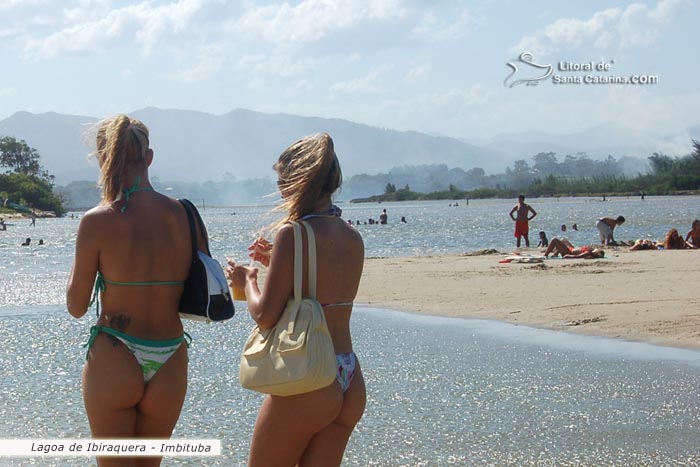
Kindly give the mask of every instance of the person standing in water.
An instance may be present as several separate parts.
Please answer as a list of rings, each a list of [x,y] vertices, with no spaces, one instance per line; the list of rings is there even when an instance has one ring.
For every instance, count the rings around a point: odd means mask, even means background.
[[[83,400],[93,438],[169,438],[178,419],[186,395],[188,359],[186,335],[178,312],[180,299],[192,260],[191,239],[186,211],[178,201],[155,191],[150,182],[148,170],[155,156],[149,145],[149,131],[142,122],[124,115],[119,115],[100,122],[96,139],[96,156],[101,171],[102,203],[82,216],[77,233],[74,262],[67,285],[67,305],[69,313],[76,318],[83,317],[92,303],[96,302],[97,322],[89,331],[82,384]],[[98,457],[98,466],[159,466],[161,457]],[[203,249],[203,232],[199,230],[199,248]]]
[[[515,221],[515,227],[514,236],[516,239],[516,247],[520,247],[521,243],[521,237],[524,238],[526,247],[530,247],[529,236],[529,221],[533,219],[537,214],[535,210],[529,205],[524,202],[526,196],[522,195],[519,195],[518,202],[511,210],[509,214],[512,220]]]
[[[355,353],[350,330],[351,315],[364,264],[364,244],[359,232],[341,219],[339,210],[331,201],[341,184],[342,174],[331,137],[326,133],[302,138],[285,150],[274,165],[282,200],[281,208],[285,213],[277,226],[274,245],[259,238],[250,248],[253,259],[268,267],[264,287],[259,289],[256,269],[229,261],[225,272],[235,288],[245,288],[249,314],[262,329],[268,329],[277,323],[294,291],[294,230],[290,222],[305,221],[315,234],[318,267],[316,297],[322,306],[336,353],[337,371],[335,380],[326,387],[306,393],[288,396],[269,395],[265,397],[254,427],[248,467],[340,466],[349,439],[365,408],[366,390],[359,359]],[[302,288],[307,291],[311,286],[305,277]],[[305,263],[309,261],[307,247],[304,248]]]

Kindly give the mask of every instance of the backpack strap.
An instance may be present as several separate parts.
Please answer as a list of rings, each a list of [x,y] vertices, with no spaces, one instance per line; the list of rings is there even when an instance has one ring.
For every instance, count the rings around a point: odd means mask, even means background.
[[[316,300],[317,272],[316,243],[314,231],[309,223],[303,220],[300,223],[305,227],[307,233],[308,247],[308,294],[310,299]]]

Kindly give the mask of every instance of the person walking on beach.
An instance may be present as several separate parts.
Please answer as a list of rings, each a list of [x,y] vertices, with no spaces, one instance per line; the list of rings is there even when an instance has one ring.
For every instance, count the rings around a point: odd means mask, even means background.
[[[626,219],[621,215],[616,218],[603,217],[597,220],[596,225],[600,236],[600,240],[603,245],[617,245],[617,242],[614,240],[613,233],[615,227],[624,223]]]
[[[524,202],[526,196],[522,195],[519,195],[517,204],[510,211],[509,215],[515,222],[515,228],[514,235],[516,239],[516,247],[520,247],[521,243],[521,237],[523,237],[525,241],[526,247],[530,247],[529,236],[529,221],[533,219],[537,214],[533,208]],[[530,217],[529,213],[533,213]]]
[[[363,415],[366,400],[365,385],[359,361],[353,349],[349,323],[363,268],[364,247],[361,235],[341,219],[332,203],[332,196],[340,186],[342,178],[340,167],[331,138],[327,133],[302,138],[285,150],[275,164],[282,201],[280,208],[286,210],[286,214],[277,226],[274,244],[259,239],[249,248],[253,259],[268,267],[262,293],[257,282],[257,269],[240,265],[230,260],[225,272],[234,288],[245,288],[249,313],[261,329],[268,329],[276,324],[293,292],[294,272],[294,231],[290,221],[305,220],[312,226],[316,239],[318,273],[316,295],[323,308],[335,350],[338,370],[335,381],[325,388],[310,392],[286,397],[267,395],[264,400],[255,424],[248,462],[249,467],[337,466],[341,464],[346,446],[355,426]],[[308,285],[305,277],[301,288],[306,292]]]
[[[31,221],[29,226],[35,227],[36,225],[36,214],[34,210],[32,210],[31,213]]]
[[[191,241],[186,212],[179,202],[154,191],[147,172],[155,154],[149,146],[149,131],[141,121],[118,114],[99,123],[96,139],[96,156],[101,170],[102,202],[83,216],[78,227],[74,262],[67,286],[67,304],[69,313],[76,318],[82,317],[94,300],[98,315],[97,324],[91,328],[82,384],[84,402],[93,438],[169,438],[179,417],[186,393],[188,360],[186,338],[178,312],[179,301],[191,262]],[[159,466],[161,457],[98,457],[99,466]]]

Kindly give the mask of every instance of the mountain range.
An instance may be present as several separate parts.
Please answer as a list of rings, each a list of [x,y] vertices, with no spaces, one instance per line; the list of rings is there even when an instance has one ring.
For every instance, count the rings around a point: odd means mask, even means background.
[[[411,131],[401,131],[379,128],[346,120],[264,113],[243,109],[237,109],[222,115],[186,110],[161,109],[149,107],[129,113],[149,126],[152,146],[156,154],[150,175],[166,180],[197,182],[227,178],[243,179],[273,177],[271,168],[278,155],[294,141],[305,135],[326,131],[333,137],[345,176],[386,172],[395,167],[429,164],[443,164],[468,170],[477,166],[489,173],[501,173],[518,158],[530,161],[532,156],[540,152],[555,152],[561,161],[566,154],[585,152],[594,159],[629,156],[645,159],[657,151],[678,157],[690,153],[690,138],[700,139],[700,125],[687,128],[674,135],[653,135],[614,124],[596,126],[574,134],[559,135],[542,132],[509,133],[477,140],[460,139]],[[56,184],[65,184],[75,180],[96,180],[98,175],[97,162],[88,159],[90,148],[85,143],[90,127],[99,121],[96,117],[67,115],[50,112],[39,114],[18,112],[0,122],[0,135],[24,140],[41,154],[41,164],[56,177]]]

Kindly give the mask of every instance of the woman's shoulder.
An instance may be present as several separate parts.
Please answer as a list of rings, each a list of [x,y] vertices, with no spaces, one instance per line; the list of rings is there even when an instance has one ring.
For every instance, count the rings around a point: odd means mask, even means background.
[[[103,224],[106,220],[114,211],[113,207],[108,204],[101,204],[94,207],[87,211],[81,216],[80,223],[80,227],[95,227]]]

